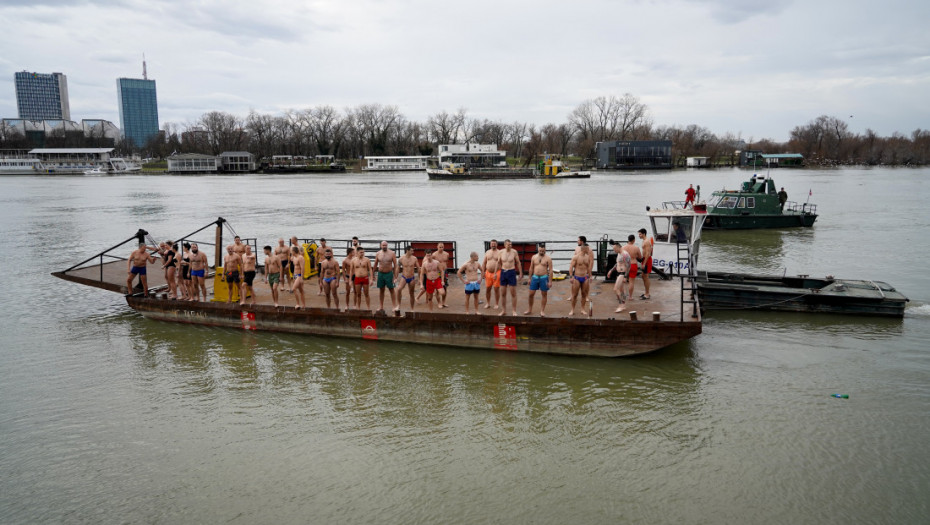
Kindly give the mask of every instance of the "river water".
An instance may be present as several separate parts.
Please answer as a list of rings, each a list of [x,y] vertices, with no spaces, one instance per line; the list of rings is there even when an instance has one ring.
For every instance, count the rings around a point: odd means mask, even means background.
[[[158,239],[177,238],[223,215],[239,234],[269,245],[279,237],[458,239],[460,254],[479,250],[485,238],[571,240],[580,234],[618,238],[645,226],[644,206],[681,198],[689,182],[701,186],[705,197],[714,189],[735,187],[750,174],[739,170],[639,173],[596,172],[590,180],[433,183],[422,173],[285,176],[219,176],[7,177],[0,180],[0,260],[6,276],[0,295],[0,520],[4,523],[746,523],[926,523],[930,512],[930,304],[928,249],[930,169],[774,170],[775,181],[795,200],[816,202],[821,215],[813,229],[705,233],[700,262],[704,268],[886,280],[912,299],[903,320],[749,312],[710,313],[701,336],[645,356],[619,359],[570,358],[194,327],[145,320],[127,307],[121,296],[58,280],[49,275],[147,229]]]

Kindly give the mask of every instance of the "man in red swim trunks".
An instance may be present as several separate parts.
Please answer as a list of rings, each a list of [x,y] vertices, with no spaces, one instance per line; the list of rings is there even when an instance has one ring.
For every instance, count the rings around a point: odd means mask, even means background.
[[[421,277],[424,281],[422,285],[426,291],[427,301],[430,311],[432,311],[433,307],[432,299],[435,292],[443,290],[443,270],[442,265],[438,260],[433,257],[432,250],[426,250],[423,263],[421,267]]]
[[[654,239],[647,236],[647,231],[645,228],[641,228],[638,232],[639,237],[642,241],[642,245],[641,249],[643,258],[642,272],[641,272],[644,283],[645,293],[639,297],[641,299],[650,299],[650,285],[649,274],[651,273],[653,266],[653,262],[652,258],[654,243]]]
[[[354,279],[355,305],[357,310],[361,308],[361,294],[364,294],[367,309],[370,310],[370,301],[369,290],[371,270],[371,261],[365,256],[364,249],[360,247],[356,250],[355,256],[352,261],[352,267]]]
[[[629,283],[628,297],[632,298],[635,281],[639,267],[639,264],[644,260],[640,248],[635,245],[635,235],[629,235],[627,244],[623,246],[622,250],[626,252],[630,255],[631,263],[628,273],[627,279]]]

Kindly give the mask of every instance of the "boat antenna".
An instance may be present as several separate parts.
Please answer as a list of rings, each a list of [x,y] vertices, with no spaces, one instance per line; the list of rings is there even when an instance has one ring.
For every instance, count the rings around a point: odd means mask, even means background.
[[[145,55],[143,52],[143,79],[147,80],[147,69]]]

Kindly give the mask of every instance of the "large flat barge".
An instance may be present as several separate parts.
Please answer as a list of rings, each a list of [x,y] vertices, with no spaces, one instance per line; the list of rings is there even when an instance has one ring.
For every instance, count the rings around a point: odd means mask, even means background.
[[[485,288],[481,290],[478,314],[466,313],[464,288],[453,271],[450,275],[445,308],[430,310],[424,301],[410,309],[409,294],[399,300],[400,311],[394,314],[389,294],[385,296],[384,312],[379,307],[378,291],[373,285],[370,291],[371,307],[360,309],[346,309],[344,286],[340,286],[340,308],[327,308],[324,297],[318,294],[317,276],[305,280],[306,308],[297,309],[293,293],[279,292],[278,306],[273,305],[270,289],[259,274],[254,284],[254,294],[245,305],[216,299],[225,294],[213,294],[213,287],[225,287],[221,274],[207,280],[211,301],[201,302],[168,299],[160,261],[148,264],[150,296],[126,288],[127,260],[104,252],[79,265],[52,275],[69,281],[123,293],[129,306],[147,318],[163,321],[226,327],[233,329],[271,331],[463,347],[556,354],[615,357],[647,353],[701,334],[702,326],[699,309],[679,279],[661,280],[653,276],[650,300],[630,300],[625,311],[616,314],[617,300],[612,283],[596,277],[592,282],[588,304],[576,304],[574,315],[570,315],[571,279],[555,280],[549,292],[545,318],[540,315],[541,294],[537,292],[532,314],[523,315],[528,305],[528,287],[523,279],[517,286],[517,316],[508,299],[506,312],[485,303]],[[215,246],[222,246],[220,218]],[[640,279],[636,285],[639,294],[643,285]],[[134,236],[123,244],[138,240]],[[130,248],[120,248],[128,255]]]

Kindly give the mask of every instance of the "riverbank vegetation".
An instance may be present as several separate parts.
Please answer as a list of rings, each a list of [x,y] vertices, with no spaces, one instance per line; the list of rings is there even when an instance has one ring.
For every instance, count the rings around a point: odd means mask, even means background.
[[[143,156],[162,158],[174,153],[200,153],[216,155],[224,151],[249,151],[259,159],[277,155],[329,155],[349,160],[367,156],[394,155],[434,155],[437,144],[466,143],[496,144],[510,156],[528,164],[539,154],[550,153],[588,158],[593,157],[596,143],[613,140],[671,140],[676,165],[684,166],[686,157],[696,156],[707,157],[710,165],[733,165],[737,160],[736,151],[754,150],[766,153],[802,153],[807,165],[930,165],[930,130],[917,129],[907,134],[897,132],[884,138],[870,129],[861,134],[851,132],[847,122],[835,116],[822,115],[792,129],[787,142],[748,138],[729,132],[718,134],[700,125],[657,125],[651,120],[648,107],[631,93],[620,96],[602,96],[582,102],[567,115],[565,122],[540,125],[520,121],[508,122],[470,117],[464,107],[453,113],[441,111],[420,122],[407,119],[394,105],[364,104],[342,110],[326,105],[291,110],[275,115],[253,111],[244,117],[217,110],[208,112],[192,123],[164,123],[162,132],[141,148]],[[43,147],[99,147],[100,139],[49,136]],[[34,147],[21,135],[0,129],[0,150]],[[116,144],[123,155],[133,144]]]

